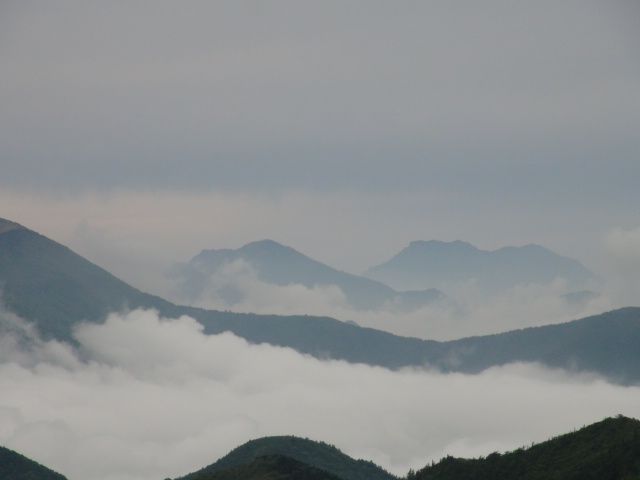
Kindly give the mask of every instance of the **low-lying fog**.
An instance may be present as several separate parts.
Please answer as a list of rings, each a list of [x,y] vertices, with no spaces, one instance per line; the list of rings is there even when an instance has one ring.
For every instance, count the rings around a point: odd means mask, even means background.
[[[531,444],[616,414],[640,417],[640,388],[615,386],[591,375],[575,375],[534,365],[515,364],[489,370],[476,376],[411,369],[398,372],[335,361],[320,361],[285,348],[249,344],[234,335],[205,336],[193,318],[161,319],[152,311],[134,311],[126,315],[111,315],[104,325],[82,325],[76,331],[82,354],[56,342],[24,342],[34,334],[21,320],[6,311],[2,313],[3,336],[0,341],[0,392],[0,443],[67,475],[70,480],[154,480],[186,474],[213,462],[247,440],[272,435],[295,435],[332,443],[352,457],[370,459],[400,476],[444,455],[477,456]]]

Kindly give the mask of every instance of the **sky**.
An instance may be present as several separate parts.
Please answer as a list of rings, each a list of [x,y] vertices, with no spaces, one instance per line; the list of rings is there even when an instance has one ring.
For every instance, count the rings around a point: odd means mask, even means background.
[[[640,291],[640,158],[640,7],[633,1],[444,2],[318,1],[123,2],[7,2],[0,3],[0,217],[15,221],[67,246],[140,289],[169,297],[174,286],[166,274],[176,262],[186,262],[203,249],[236,248],[253,241],[270,238],[338,269],[358,274],[389,259],[414,240],[463,240],[485,250],[535,243],[580,261],[606,280],[601,297],[578,312],[558,303],[562,284],[516,289],[482,304],[465,291],[469,322],[457,325],[447,311],[422,311],[397,323],[396,333],[443,339],[566,320],[637,302]],[[529,366],[509,366],[474,377],[417,372],[397,374],[360,366],[319,362],[278,348],[249,346],[234,337],[204,338],[189,319],[167,324],[143,314],[78,331],[94,362],[83,363],[63,346],[44,342],[39,350],[25,352],[14,346],[0,364],[2,392],[15,392],[0,403],[0,441],[66,473],[71,480],[143,480],[185,474],[259,434],[290,433],[325,441],[401,473],[445,453],[482,454],[539,440],[619,412],[637,416],[638,390]],[[259,312],[328,314],[378,328],[389,328],[389,316],[346,313],[323,292],[278,290],[244,279],[257,293],[244,308]],[[179,369],[195,369],[189,376],[138,367],[145,358],[121,358],[94,339],[135,328],[160,338],[147,354]],[[237,353],[237,362],[226,368],[204,366],[205,353],[184,346],[210,343]],[[168,353],[161,333],[172,329],[183,341]],[[273,366],[265,384],[247,365],[264,365]],[[308,409],[324,409],[326,421],[322,425],[308,421]],[[186,403],[194,411],[189,418],[171,417],[170,411]],[[424,410],[424,397],[433,397],[433,384],[440,385],[433,409]],[[494,403],[487,384],[504,394],[504,403]],[[287,397],[301,406],[292,412],[279,407]],[[212,408],[210,398],[218,399],[225,412]],[[272,405],[276,413],[271,420],[264,405]],[[498,415],[508,415],[510,422],[494,422]]]
[[[537,243],[598,269],[609,261],[606,239],[613,235],[632,237],[637,255],[640,125],[640,9],[635,2],[545,1],[515,5],[511,2],[202,2],[6,2],[0,6],[0,92],[4,101],[0,117],[0,214],[70,246],[105,266],[116,264],[119,275],[133,280],[146,262],[186,261],[205,248],[234,248],[269,237],[336,268],[357,274],[390,258],[413,240],[464,240],[486,250]],[[89,233],[102,237],[110,250],[82,242]]]
[[[637,303],[640,268],[639,161],[640,143],[640,9],[636,2],[470,2],[157,2],[59,2],[55,4],[8,1],[0,5],[0,95],[0,215],[60,242],[140,289],[170,298],[176,282],[166,278],[175,263],[186,262],[203,249],[236,248],[261,239],[272,239],[333,267],[356,275],[385,261],[416,240],[462,240],[486,250],[534,243],[578,260],[607,280],[607,297],[581,312],[539,313],[530,325]],[[304,312],[268,301],[245,306],[255,310],[340,315],[323,300],[324,307]],[[439,332],[407,328],[396,333],[435,337]],[[502,304],[477,316],[490,318],[502,308]],[[474,331],[443,332],[442,338]],[[387,320],[369,321],[370,326],[381,327]]]

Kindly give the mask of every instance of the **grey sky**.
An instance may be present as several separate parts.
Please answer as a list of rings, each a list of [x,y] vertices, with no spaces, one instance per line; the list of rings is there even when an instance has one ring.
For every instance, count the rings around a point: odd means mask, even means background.
[[[638,227],[640,126],[640,11],[635,2],[355,2],[70,2],[44,3],[4,2],[0,9],[0,92],[4,102],[0,115],[0,187],[2,215],[55,238],[108,265],[109,258],[82,245],[75,232],[83,224],[109,234],[121,256],[133,242],[166,251],[160,257],[185,261],[203,248],[236,248],[255,239],[274,238],[331,265],[357,273],[388,258],[415,239],[466,240],[482,248],[538,243],[592,265],[607,261],[601,242],[616,229],[633,233]],[[133,271],[115,273],[133,279]]]
[[[234,248],[268,237],[339,269],[357,274],[390,258],[414,240],[465,240],[485,250],[536,243],[579,260],[607,277],[606,291],[588,313],[636,303],[640,295],[640,7],[634,1],[499,2],[257,1],[177,2],[173,1],[25,2],[8,0],[0,4],[0,215],[63,243],[137,287],[163,295],[170,287],[162,274],[175,261],[187,261],[204,248]],[[529,366],[509,366],[474,377],[418,372],[393,373],[361,366],[319,362],[273,346],[248,346],[232,336],[204,338],[189,320],[162,324],[152,314],[133,313],[131,318],[81,330],[82,341],[97,361],[82,364],[62,346],[51,343],[34,352],[15,352],[3,342],[0,372],[3,400],[0,406],[0,442],[78,479],[107,480],[110,474],[133,480],[183,474],[212,461],[244,441],[268,434],[296,434],[334,443],[351,455],[372,459],[399,473],[447,453],[477,455],[538,441],[618,412],[638,417],[638,390]],[[451,336],[566,320],[580,316],[557,303],[559,292],[550,287],[522,289],[470,309],[472,324],[452,324],[444,311],[425,312],[396,322],[406,334]],[[347,315],[315,292],[276,289],[254,282],[249,285],[262,296],[246,308],[283,313],[300,305],[314,313]],[[364,314],[356,321],[380,328],[399,319]],[[121,359],[108,350],[111,345],[141,356]],[[144,337],[146,352],[124,344]],[[436,326],[425,333],[420,322],[426,319]],[[168,368],[148,369],[149,358]]]
[[[319,2],[227,2],[205,3],[143,2],[28,4],[16,2],[3,6],[2,64],[3,117],[2,152],[7,171],[1,176],[4,186],[71,190],[127,188],[198,189],[389,189],[424,188],[459,179],[472,184],[495,185],[494,175],[520,183],[519,174],[532,183],[551,175],[585,188],[592,174],[604,182],[623,180],[637,168],[638,80],[640,73],[637,36],[625,26],[625,18],[639,10],[620,2],[536,2],[525,5],[508,2],[459,3]]]

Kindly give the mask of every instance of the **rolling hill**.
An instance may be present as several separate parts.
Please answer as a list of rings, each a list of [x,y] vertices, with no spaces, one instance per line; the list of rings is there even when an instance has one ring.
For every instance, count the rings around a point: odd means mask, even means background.
[[[66,477],[14,451],[4,447],[0,447],[0,480],[67,480]]]
[[[5,307],[22,317],[35,323],[43,336],[73,343],[73,326],[81,321],[103,322],[108,312],[139,308],[153,308],[163,316],[171,318],[188,315],[200,322],[208,335],[229,331],[253,343],[264,343],[291,348],[321,359],[335,359],[395,369],[406,367],[429,367],[447,371],[477,373],[489,367],[515,362],[537,362],[544,365],[576,371],[590,371],[605,376],[612,381],[628,384],[640,382],[640,307],[630,307],[562,324],[518,330],[499,334],[442,342],[397,336],[383,331],[360,327],[328,317],[261,315],[215,311],[175,305],[160,298],[139,291],[61,245],[13,222],[0,221],[0,279]]]
[[[408,480],[470,480],[474,479],[513,480],[635,480],[640,478],[640,420],[617,416],[585,427],[577,431],[561,435],[542,443],[503,454],[493,453],[484,458],[468,459],[448,457],[415,473],[411,472],[408,476]]]
[[[471,459],[448,456],[417,471],[409,471],[405,480],[636,480],[640,478],[640,420],[619,415],[555,437],[543,442],[504,453],[495,452],[483,457]],[[216,462],[198,471],[175,480],[296,480],[300,479],[335,480],[392,480],[396,478],[370,462],[353,460],[335,448],[322,442],[288,436],[280,437],[268,437],[247,442]]]
[[[335,447],[325,443],[292,436],[276,436],[252,440],[236,448],[216,462],[197,471],[180,478],[179,480],[201,480],[218,477],[204,475],[224,471],[251,463],[257,459],[267,456],[282,455],[324,471],[336,476],[344,480],[395,480],[397,478],[371,462],[362,460],[356,460],[348,456]]]
[[[195,478],[197,480],[345,480],[337,476],[286,456],[278,455],[260,457],[245,464],[214,472],[204,473]]]
[[[243,262],[253,270],[260,281],[280,286],[296,284],[310,288],[335,286],[340,288],[351,308],[367,311],[378,310],[384,308],[405,311],[412,311],[444,298],[441,292],[434,289],[399,292],[377,281],[343,272],[316,261],[291,248],[270,240],[264,240],[248,244],[236,250],[227,249],[211,250],[204,250],[190,261],[182,270],[182,292],[185,297],[193,301],[201,297],[211,275],[218,275],[223,282],[215,293],[231,306],[242,301],[245,293],[232,277],[224,277],[224,268],[236,262]]]

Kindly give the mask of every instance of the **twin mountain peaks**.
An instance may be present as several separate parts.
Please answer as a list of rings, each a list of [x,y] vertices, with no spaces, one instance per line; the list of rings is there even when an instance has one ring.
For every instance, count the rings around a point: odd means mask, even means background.
[[[231,263],[244,262],[253,269],[260,281],[280,286],[296,284],[311,288],[315,286],[338,286],[350,307],[356,310],[373,311],[384,309],[399,312],[412,312],[439,301],[456,302],[449,294],[449,290],[456,285],[473,283],[483,295],[492,295],[517,285],[548,284],[559,278],[563,278],[574,299],[587,293],[586,289],[597,282],[597,277],[577,260],[561,256],[540,246],[507,247],[494,251],[483,251],[466,242],[415,241],[388,261],[369,269],[361,275],[349,274],[316,261],[291,248],[269,239],[248,244],[238,249],[203,250],[180,270],[181,293],[188,302],[196,302],[203,299],[211,276],[220,276]],[[215,293],[230,307],[245,300],[243,290],[231,281],[221,284]]]

